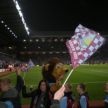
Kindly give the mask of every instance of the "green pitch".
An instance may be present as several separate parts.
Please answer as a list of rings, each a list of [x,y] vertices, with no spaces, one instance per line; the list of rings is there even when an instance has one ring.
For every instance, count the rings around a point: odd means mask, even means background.
[[[108,80],[108,64],[100,64],[96,65],[97,64],[93,65],[83,65],[77,68],[72,74],[69,80],[68,79],[68,83],[72,84],[73,88],[73,92],[77,99],[76,85],[79,83],[85,83],[87,87],[87,90],[90,96],[90,100],[102,100],[104,97],[104,85]],[[27,73],[24,76],[24,73],[22,73],[22,77],[25,76],[25,82],[28,88],[30,88],[30,86],[37,87],[38,83],[42,78],[41,73],[41,67],[37,66],[36,66]],[[11,74],[5,77],[9,77],[12,81],[13,85],[15,85],[16,81],[16,76],[14,72],[13,74]],[[71,70],[71,67],[68,65],[66,65],[69,70]]]

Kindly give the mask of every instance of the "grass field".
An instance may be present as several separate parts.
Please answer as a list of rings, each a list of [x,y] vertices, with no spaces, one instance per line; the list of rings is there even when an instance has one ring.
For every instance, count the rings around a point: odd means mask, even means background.
[[[107,83],[108,79],[108,64],[97,64],[99,65],[94,64],[96,65],[83,65],[77,68],[72,74],[69,80],[68,79],[68,83],[71,83],[73,86],[73,90],[76,97],[77,97],[76,89],[76,85],[79,83],[85,83],[87,87],[87,90],[90,96],[90,100],[102,100],[104,96],[104,85],[106,81]],[[31,72],[26,73],[25,78],[26,86],[27,84],[28,88],[32,85],[32,86],[36,87],[37,86],[39,81],[42,79],[41,72],[41,67],[37,66],[35,67],[34,68],[29,71]],[[4,77],[9,77],[12,81],[13,85],[15,85],[16,81],[16,77],[15,73],[13,73],[7,76]],[[65,65],[69,68],[69,70],[71,69],[69,65]],[[23,99],[24,102],[27,102],[27,100]],[[22,75],[23,77],[23,72]]]

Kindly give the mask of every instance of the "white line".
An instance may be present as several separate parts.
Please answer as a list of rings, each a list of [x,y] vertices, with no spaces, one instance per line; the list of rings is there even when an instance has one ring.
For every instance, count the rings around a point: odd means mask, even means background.
[[[104,83],[108,82],[108,81],[95,81],[93,82],[84,82],[81,83],[87,84],[95,84],[100,83]],[[79,84],[82,82],[76,82],[78,83],[70,83],[73,84]]]
[[[83,82],[82,83],[87,84],[95,84],[104,83],[108,82],[108,81],[96,81],[92,82]],[[28,84],[27,87],[32,87],[30,86],[35,87],[39,85],[36,84]],[[75,83],[71,83],[71,85],[75,85],[80,84],[82,82],[77,82]]]

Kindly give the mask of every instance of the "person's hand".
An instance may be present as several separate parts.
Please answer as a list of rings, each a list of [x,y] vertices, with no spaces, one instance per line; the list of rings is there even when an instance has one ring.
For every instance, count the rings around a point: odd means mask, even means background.
[[[64,96],[65,86],[62,86],[54,95],[54,100],[59,100]]]

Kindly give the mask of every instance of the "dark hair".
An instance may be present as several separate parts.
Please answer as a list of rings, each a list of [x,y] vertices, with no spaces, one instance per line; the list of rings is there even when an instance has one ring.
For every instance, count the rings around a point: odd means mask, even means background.
[[[85,84],[81,83],[79,85],[82,90],[85,91],[86,87]]]
[[[46,85],[46,90],[48,93],[50,89],[49,86],[48,82],[45,80],[41,80],[39,83],[38,88],[38,92],[41,93],[40,87],[42,82],[43,84],[43,81]]]
[[[40,87],[43,82],[46,84],[46,90],[44,100],[44,104],[46,107],[44,108],[50,108],[51,101],[50,103],[51,99],[50,101],[50,94],[49,96],[50,91],[48,83],[46,80],[42,80],[39,82],[38,89],[37,96],[40,97],[41,93]],[[38,97],[36,104],[39,102],[39,98]]]

